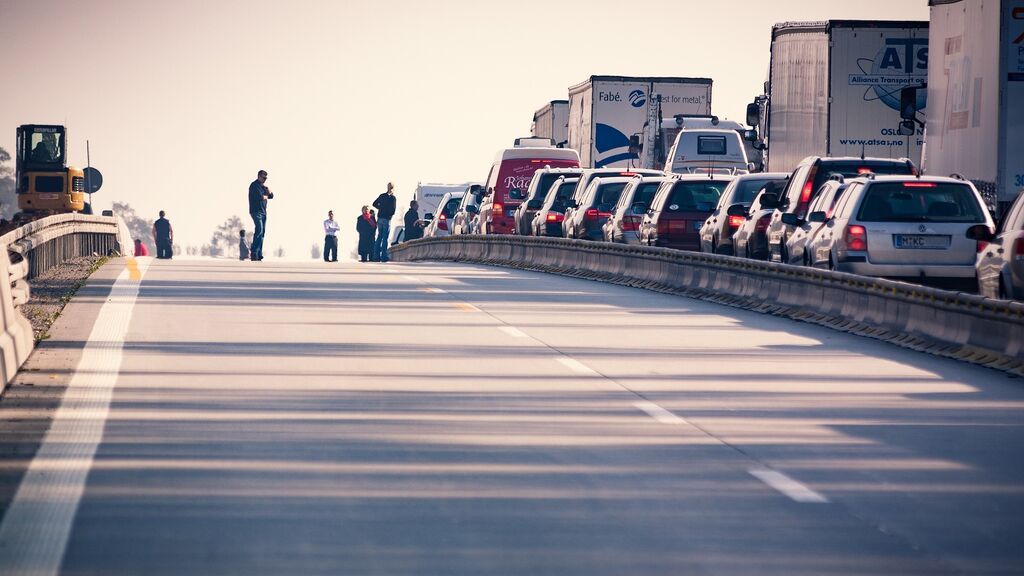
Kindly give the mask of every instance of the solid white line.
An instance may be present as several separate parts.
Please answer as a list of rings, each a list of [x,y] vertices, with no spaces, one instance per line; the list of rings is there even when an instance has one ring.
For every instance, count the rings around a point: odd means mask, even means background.
[[[748,472],[762,481],[769,486],[791,498],[793,501],[804,503],[829,503],[828,499],[819,493],[809,488],[803,484],[780,472],[768,469],[752,469]]]
[[[144,258],[129,264],[116,280],[107,301],[102,307],[83,351],[80,362],[41,446],[30,465],[0,526],[0,574],[55,575],[59,572],[73,522],[97,448],[102,439],[111,399],[121,365],[124,338],[129,326],[141,279],[151,259]],[[136,279],[131,278],[134,268]]]
[[[686,420],[678,416],[658,405],[651,402],[643,401],[634,403],[634,406],[645,412],[653,418],[658,421],[665,424],[685,424]]]
[[[420,289],[428,293],[440,294],[444,294],[446,292],[442,289],[433,287],[429,287]]]
[[[575,372],[593,375],[597,375],[597,372],[572,358],[561,356],[556,358],[557,361]]]
[[[528,338],[527,334],[514,327],[508,326],[499,326],[498,329],[513,337],[518,338]]]

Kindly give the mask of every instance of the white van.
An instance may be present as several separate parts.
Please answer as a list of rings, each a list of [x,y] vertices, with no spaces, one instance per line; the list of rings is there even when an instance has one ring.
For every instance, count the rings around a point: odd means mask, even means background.
[[[736,175],[749,173],[752,168],[745,151],[744,142],[740,134],[735,130],[715,128],[701,128],[691,129],[685,128],[680,130],[668,154],[665,169],[667,173],[684,174],[725,174]]]

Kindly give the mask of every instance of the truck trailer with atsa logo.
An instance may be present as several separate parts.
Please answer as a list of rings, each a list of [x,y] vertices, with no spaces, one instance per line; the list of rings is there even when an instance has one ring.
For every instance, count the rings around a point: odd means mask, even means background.
[[[748,135],[765,148],[765,171],[791,171],[807,156],[840,156],[896,158],[907,157],[919,165],[924,131],[916,130],[909,137],[900,134],[900,96],[902,88],[922,84],[928,80],[928,21],[871,21],[831,20],[819,22],[785,22],[772,27],[769,73],[764,93],[748,106],[747,123],[759,129]],[[917,108],[924,111],[925,95],[922,90]]]
[[[1024,187],[1024,0],[967,1],[959,0],[930,0],[930,58],[927,91],[929,113],[926,120],[925,145],[922,167],[925,173],[940,176],[956,173],[973,182],[990,206],[1002,215]]]
[[[588,168],[620,167],[625,168],[638,166],[638,150],[630,145],[630,136],[641,132],[648,119],[648,101],[652,93],[660,95],[662,112],[666,118],[677,114],[711,116],[712,79],[708,78],[663,77],[592,76],[569,90],[568,146],[579,153],[581,165]]]

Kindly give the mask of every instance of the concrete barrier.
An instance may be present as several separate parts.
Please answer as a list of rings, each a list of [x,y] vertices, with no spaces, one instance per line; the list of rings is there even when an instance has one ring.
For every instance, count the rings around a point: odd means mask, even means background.
[[[460,236],[417,240],[394,247],[390,252],[394,261],[439,260],[480,263],[554,273],[673,293],[824,325],[948,357],[956,358],[1024,376],[1024,303],[1004,301],[899,282],[830,271],[677,250],[562,239],[507,236]]]
[[[0,318],[4,327],[0,337],[0,390],[5,389],[34,348],[34,338],[31,325],[18,308],[30,298],[29,280],[65,261],[76,257],[100,254],[123,253],[132,247],[132,241],[123,220],[115,216],[100,216],[73,214],[62,214],[46,217],[27,224],[0,237],[0,280]]]

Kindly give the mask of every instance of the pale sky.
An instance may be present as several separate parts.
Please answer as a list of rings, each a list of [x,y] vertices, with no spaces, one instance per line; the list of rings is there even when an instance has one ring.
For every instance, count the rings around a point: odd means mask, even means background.
[[[64,123],[69,129],[69,162],[84,167],[88,138],[93,165],[104,173],[104,188],[93,197],[97,212],[116,200],[128,202],[141,214],[154,219],[158,210],[166,209],[181,246],[206,244],[216,226],[232,215],[240,215],[251,230],[246,201],[247,187],[261,167],[269,172],[268,184],[277,195],[268,208],[267,253],[282,245],[289,257],[308,258],[311,244],[323,242],[321,222],[331,208],[342,223],[341,254],[347,256],[355,242],[354,219],[392,180],[403,213],[418,182],[482,181],[496,152],[529,133],[533,112],[550,100],[567,99],[567,88],[595,75],[711,77],[714,82],[712,108],[714,114],[742,121],[745,104],[761,91],[768,65],[771,24],[783,21],[837,19],[928,20],[927,0],[740,0],[657,2],[586,1],[392,0],[356,1],[100,0],[96,1],[0,0],[0,56],[5,64],[0,85],[0,146],[13,152],[16,126],[26,123]]]

